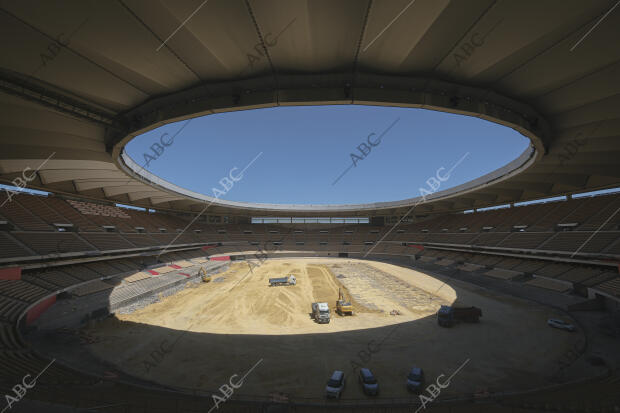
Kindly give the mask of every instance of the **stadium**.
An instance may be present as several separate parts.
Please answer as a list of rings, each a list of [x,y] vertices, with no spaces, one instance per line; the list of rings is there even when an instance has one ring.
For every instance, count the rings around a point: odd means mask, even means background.
[[[2,55],[0,97],[0,357],[3,412],[304,412],[620,412],[620,29],[620,1],[400,0],[222,0],[14,1],[0,1]],[[424,115],[434,122],[414,144],[397,139],[420,128]],[[287,117],[291,128],[273,127],[275,116]],[[504,132],[522,144],[504,150]],[[432,133],[456,124],[443,142]],[[240,137],[218,133],[224,120]],[[310,141],[312,133],[330,128],[332,135]],[[267,148],[268,134],[278,135],[277,150]],[[371,162],[384,165],[393,175],[381,175]],[[326,172],[332,159],[349,161]],[[300,202],[279,194],[306,195]]]

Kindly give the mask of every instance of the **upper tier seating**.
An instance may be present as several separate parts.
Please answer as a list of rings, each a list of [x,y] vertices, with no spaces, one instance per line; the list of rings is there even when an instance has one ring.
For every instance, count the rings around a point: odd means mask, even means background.
[[[108,217],[113,217],[127,219],[132,219],[129,215],[119,207],[107,205],[97,204],[86,202],[71,200],[66,201],[80,212],[85,215],[101,216]]]
[[[60,233],[28,232],[14,232],[11,234],[40,255],[56,254],[70,252],[77,252],[92,251],[96,249],[81,239],[78,234],[64,232]]]
[[[34,195],[22,194],[14,194],[10,199],[5,191],[0,191],[0,205],[3,205],[0,209],[0,220],[7,220],[11,223],[18,229],[33,231],[52,231],[53,227],[45,223],[38,217],[31,212],[23,208],[19,203],[14,200],[30,197]]]
[[[581,255],[601,254],[611,257],[620,255],[620,214],[613,214],[620,206],[620,195],[616,194],[500,209],[465,214],[457,213],[432,217],[416,223],[408,224],[402,223],[393,231],[391,225],[384,226],[324,224],[287,226],[266,224],[247,224],[209,225],[203,220],[197,220],[183,233],[191,218],[122,208],[82,201],[66,200],[57,197],[22,194],[15,194],[0,211],[0,215],[11,224],[0,233],[0,259],[38,255],[149,248],[174,244],[223,243],[231,245],[229,251],[272,249],[351,252],[370,251],[395,254],[397,250],[391,243],[403,243],[485,247],[506,251],[522,250]],[[572,224],[571,231],[559,232],[562,228],[557,224]],[[56,228],[56,224],[72,224],[74,228]],[[380,239],[384,245],[376,244]]]
[[[26,257],[32,254],[23,247],[17,243],[15,239],[9,234],[4,232],[0,232],[0,258]]]

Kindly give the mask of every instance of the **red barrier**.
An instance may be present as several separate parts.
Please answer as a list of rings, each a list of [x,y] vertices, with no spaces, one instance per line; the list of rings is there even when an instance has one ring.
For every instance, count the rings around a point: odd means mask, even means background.
[[[424,250],[424,246],[415,244],[408,244],[407,246],[418,249],[421,251]]]
[[[213,257],[209,258],[210,260],[215,261],[230,261],[230,256],[216,256],[218,257]]]
[[[8,268],[0,269],[0,280],[20,280],[21,278],[21,267],[11,267],[13,268]]]
[[[146,271],[152,275],[158,275],[160,274],[156,271],[152,270],[148,270]]]
[[[29,324],[31,323],[41,316],[41,314],[47,310],[51,306],[56,302],[56,296],[53,296],[41,302],[34,307],[28,311],[26,318],[26,323]]]
[[[178,265],[174,264],[172,264],[168,266],[176,269],[181,269],[182,267]]]
[[[216,245],[206,245],[208,246],[204,246],[203,245],[202,250],[206,250],[217,247]]]

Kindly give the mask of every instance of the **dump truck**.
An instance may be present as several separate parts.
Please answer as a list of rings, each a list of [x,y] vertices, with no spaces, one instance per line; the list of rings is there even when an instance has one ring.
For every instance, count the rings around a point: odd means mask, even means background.
[[[352,305],[350,301],[346,301],[344,295],[341,288],[339,288],[339,295],[338,299],[336,303],[336,310],[341,316],[344,315],[353,315],[353,309]]]
[[[201,267],[199,271],[200,274],[203,282],[207,283],[211,281],[211,275],[207,274],[206,269],[205,271],[204,267]]]
[[[330,323],[330,314],[328,304],[325,302],[316,302],[312,304],[312,315],[315,321],[320,324],[325,323]]]
[[[296,278],[294,275],[290,275],[286,277],[276,278],[270,278],[269,281],[270,286],[287,285],[295,285],[296,283]]]
[[[483,315],[481,309],[473,306],[469,307],[455,307],[442,305],[437,314],[437,320],[439,325],[443,327],[450,327],[459,322],[463,322],[474,323],[479,322],[479,318]]]

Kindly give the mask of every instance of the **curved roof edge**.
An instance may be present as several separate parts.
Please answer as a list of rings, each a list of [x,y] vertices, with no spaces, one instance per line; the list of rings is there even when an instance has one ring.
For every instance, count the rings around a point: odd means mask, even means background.
[[[218,83],[218,96],[205,96],[205,89],[200,87],[150,100],[125,115],[132,119],[130,128],[123,133],[108,136],[108,147],[118,168],[128,175],[170,195],[170,199],[188,202],[190,211],[199,212],[206,203],[225,215],[225,211],[232,215],[285,213],[363,213],[409,207],[423,202],[427,204],[465,194],[501,181],[522,172],[541,158],[547,149],[549,134],[549,124],[538,112],[528,105],[486,89],[467,86],[428,78],[360,74],[353,97],[350,90],[330,84],[321,85],[307,82],[315,82],[317,78],[300,75],[285,76],[290,86],[286,88],[271,87],[269,78],[255,78],[242,81]],[[182,188],[144,170],[126,154],[125,147],[133,138],[163,125],[199,116],[233,111],[282,106],[301,105],[327,105],[331,104],[351,104],[393,106],[434,110],[480,118],[513,129],[531,140],[530,147],[517,158],[503,167],[462,185],[426,196],[394,201],[363,204],[326,205],[268,204],[222,200]],[[238,90],[245,90],[245,94],[232,99]]]
[[[334,204],[330,205],[298,204],[274,204],[243,202],[222,200],[186,189],[165,180],[143,169],[124,150],[120,155],[120,164],[124,171],[135,178],[174,195],[180,195],[189,199],[211,205],[233,209],[241,209],[253,212],[285,212],[289,213],[300,212],[358,212],[407,207],[415,206],[422,203],[442,200],[467,193],[484,187],[511,177],[528,168],[536,158],[536,149],[531,144],[520,156],[502,167],[471,181],[445,190],[432,193],[426,196],[420,196],[397,201],[382,202],[359,204]]]

